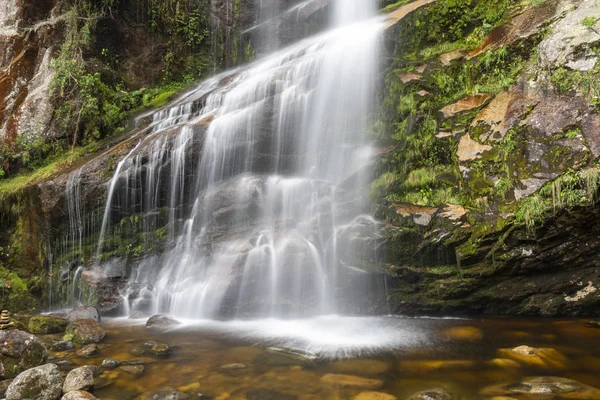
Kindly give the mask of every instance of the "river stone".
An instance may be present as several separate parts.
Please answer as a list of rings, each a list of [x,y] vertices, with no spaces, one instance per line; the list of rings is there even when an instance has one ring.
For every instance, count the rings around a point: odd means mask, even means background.
[[[163,331],[174,327],[181,324],[180,322],[168,316],[164,315],[154,315],[147,320],[146,324],[146,328],[150,330],[157,331]]]
[[[341,361],[333,363],[329,367],[330,370],[337,373],[348,374],[358,374],[364,376],[376,376],[384,374],[390,370],[391,366],[390,364],[379,360],[349,360],[347,361]]]
[[[454,397],[444,389],[436,388],[437,389],[432,389],[419,392],[412,395],[408,400],[454,400]]]
[[[106,336],[106,332],[94,319],[88,318],[86,319],[77,319],[69,324],[66,330],[66,338],[72,338],[73,342],[84,345],[94,343],[99,343]]]
[[[177,390],[173,388],[165,388],[156,391],[145,393],[138,397],[137,400],[187,400],[191,398],[191,396],[187,394]]]
[[[248,367],[244,364],[240,363],[234,363],[230,364],[223,365],[219,368],[222,370],[235,370],[244,369]]]
[[[0,376],[4,378],[11,378],[26,370],[40,365],[46,362],[48,355],[46,349],[39,339],[33,335],[19,330],[6,330],[0,332]]]
[[[154,355],[155,356],[164,357],[169,356],[172,352],[172,350],[170,346],[166,344],[162,344],[158,343],[158,344],[153,345],[150,350],[150,354]]]
[[[386,393],[378,392],[363,392],[355,396],[353,400],[395,400],[398,398],[397,397]]]
[[[66,359],[62,359],[64,360],[59,360],[53,361],[54,364],[58,366],[61,371],[69,371],[74,368],[75,368],[76,365],[70,360]]]
[[[101,367],[105,369],[113,369],[117,368],[120,364],[120,362],[119,361],[112,358],[107,358],[102,361]]]
[[[69,392],[62,397],[61,400],[97,400],[97,398],[90,393],[86,391],[79,390],[77,391],[73,391]]]
[[[119,367],[119,369],[126,373],[127,373],[137,378],[141,376],[143,374],[145,367],[142,365],[123,365]]]
[[[62,351],[73,350],[74,346],[72,341],[66,340],[59,340],[61,341],[54,342],[51,346],[51,350],[59,352]]]
[[[21,400],[32,399],[55,400],[59,399],[61,395],[63,382],[59,368],[53,364],[46,364],[25,371],[18,375],[10,385],[6,393],[6,400]]]
[[[548,369],[562,369],[566,368],[567,360],[561,353],[554,349],[550,348],[536,348],[524,345],[509,349],[499,349],[497,353],[500,358],[504,358],[511,359],[527,366]]]
[[[249,400],[297,400],[298,397],[294,395],[284,394],[276,391],[264,389],[254,389],[256,390],[251,390],[246,393],[246,399]]]
[[[475,327],[469,326],[463,326],[459,327],[455,327],[449,328],[443,331],[441,334],[451,339],[472,341],[481,340],[483,337],[483,332],[479,329]]]
[[[74,309],[67,315],[67,319],[71,322],[73,322],[78,319],[92,319],[97,322],[101,322],[101,317],[99,312],[97,308],[90,306],[82,306]]]
[[[91,367],[87,366],[83,366],[72,370],[68,374],[65,379],[63,387],[63,392],[66,393],[73,391],[83,390],[87,390],[91,389],[94,385],[94,371]]]
[[[53,316],[33,316],[29,321],[28,330],[33,334],[45,334],[60,333],[64,332],[69,322],[66,318]]]
[[[99,350],[98,346],[96,344],[92,343],[93,344],[86,345],[84,346],[76,352],[77,356],[84,357],[90,357],[94,356],[98,354]]]
[[[555,398],[555,397],[586,400],[593,399],[600,399],[600,390],[576,381],[560,377],[545,376],[541,377],[528,377],[518,382],[507,384],[495,385],[484,388],[481,393],[487,396],[516,396],[529,395]]]
[[[346,388],[365,389],[379,389],[383,385],[383,381],[378,379],[370,379],[357,376],[341,374],[328,374],[319,379],[324,383],[336,387]]]

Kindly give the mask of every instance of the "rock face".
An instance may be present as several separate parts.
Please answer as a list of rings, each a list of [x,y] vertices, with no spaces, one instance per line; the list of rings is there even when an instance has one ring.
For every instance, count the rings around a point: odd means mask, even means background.
[[[41,399],[56,400],[61,397],[63,382],[59,368],[53,364],[46,364],[41,366],[26,370],[16,377],[9,387],[6,393],[6,400],[12,400]]]
[[[69,320],[61,317],[49,316],[37,316],[31,318],[29,322],[29,332],[36,334],[43,334],[60,333],[65,331],[68,324],[69,324]]]
[[[43,344],[34,336],[25,332],[17,330],[5,330],[0,332],[0,376],[7,378],[11,378],[26,370],[43,364],[47,358],[47,351]]]
[[[106,332],[95,320],[87,318],[89,319],[77,319],[68,325],[66,331],[66,336],[71,337],[73,342],[84,345],[94,343],[99,343],[106,336]]]
[[[63,390],[64,393],[68,393],[72,391],[78,391],[80,390],[85,391],[93,388],[94,384],[94,370],[88,366],[77,368],[69,372],[65,379],[62,391]]]

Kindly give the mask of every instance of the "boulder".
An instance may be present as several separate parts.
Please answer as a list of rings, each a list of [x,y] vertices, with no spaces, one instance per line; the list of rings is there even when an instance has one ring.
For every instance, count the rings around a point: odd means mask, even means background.
[[[51,350],[54,351],[58,351],[56,352],[62,351],[73,350],[74,348],[73,342],[68,340],[59,340],[61,341],[54,342],[51,346]]]
[[[10,385],[6,393],[6,400],[44,399],[45,400],[56,400],[61,397],[63,382],[59,368],[53,364],[46,364],[25,371],[18,375]]]
[[[157,331],[162,331],[170,329],[176,326],[181,324],[180,322],[168,316],[164,315],[154,315],[147,320],[146,324],[146,328],[150,330]]]
[[[411,396],[408,400],[454,400],[454,397],[444,389],[437,388],[435,389],[427,390],[416,393]]]
[[[90,306],[82,306],[74,309],[67,315],[67,319],[72,322],[78,319],[92,319],[99,323],[101,321],[101,317],[99,312],[97,308]]]
[[[80,391],[73,391],[69,392],[62,397],[61,400],[97,400],[97,398],[90,393],[89,392],[78,390]]]
[[[120,362],[119,361],[112,358],[107,358],[103,360],[101,366],[102,368],[111,370],[117,368],[120,364]]]
[[[94,369],[88,366],[84,366],[72,370],[68,374],[65,379],[63,386],[63,392],[68,393],[72,391],[88,390],[94,387]]]
[[[91,318],[85,319],[78,319],[72,322],[67,326],[65,339],[69,339],[76,343],[84,345],[94,343],[99,343],[106,336],[106,332],[98,323],[98,322]]]
[[[48,355],[46,349],[37,337],[28,333],[18,330],[6,330],[0,332],[0,376],[4,378],[11,378],[26,370],[40,365],[46,362]]]
[[[98,354],[99,350],[98,346],[95,344],[90,344],[84,346],[76,352],[77,355],[81,357],[90,357],[94,356]]]
[[[29,321],[28,330],[33,334],[44,334],[61,333],[65,331],[67,326],[69,322],[66,318],[54,316],[34,316]]]
[[[150,354],[154,355],[155,356],[164,357],[169,356],[172,352],[172,350],[170,346],[166,344],[162,344],[158,343],[158,344],[153,345],[150,350]]]
[[[324,383],[336,387],[344,388],[365,389],[379,389],[383,384],[382,380],[376,379],[370,379],[357,376],[341,374],[328,374],[319,379]]]

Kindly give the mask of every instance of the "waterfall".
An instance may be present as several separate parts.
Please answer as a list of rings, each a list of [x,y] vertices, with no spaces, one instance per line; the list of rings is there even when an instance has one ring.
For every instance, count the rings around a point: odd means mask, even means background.
[[[378,51],[382,22],[375,15],[375,2],[364,0],[333,0],[330,29],[269,54],[247,66],[215,76],[152,116],[151,131],[118,165],[110,182],[96,255],[98,267],[111,235],[125,218],[137,217],[148,255],[135,265],[126,297],[127,309],[169,313],[181,317],[201,318],[290,317],[331,314],[361,307],[368,282],[361,267],[351,262],[359,247],[360,233],[376,224],[368,215],[369,166],[373,153],[367,139],[368,119],[375,102],[375,80],[378,73]],[[151,257],[151,242],[160,236],[161,250]],[[263,9],[266,18],[277,14],[277,9]],[[277,1],[264,1],[263,6],[276,7]],[[163,227],[167,230],[164,236],[156,232]]]

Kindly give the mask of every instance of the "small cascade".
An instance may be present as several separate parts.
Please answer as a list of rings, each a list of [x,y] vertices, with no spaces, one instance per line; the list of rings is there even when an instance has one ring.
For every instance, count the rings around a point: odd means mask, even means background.
[[[124,313],[137,311],[170,313],[182,317],[197,318],[300,317],[362,310],[369,295],[378,295],[359,260],[362,252],[372,242],[377,222],[367,215],[372,150],[367,140],[368,116],[373,111],[379,42],[383,21],[373,17],[375,5],[365,0],[335,1],[330,30],[269,54],[253,64],[224,73],[207,80],[169,106],[152,114],[148,133],[117,166],[109,185],[96,252],[97,268],[112,268],[104,255],[116,252],[116,238],[129,228],[137,241],[128,256],[134,259],[128,287],[123,290]],[[264,19],[281,14],[276,2],[264,0]],[[296,4],[297,11],[309,3]]]

